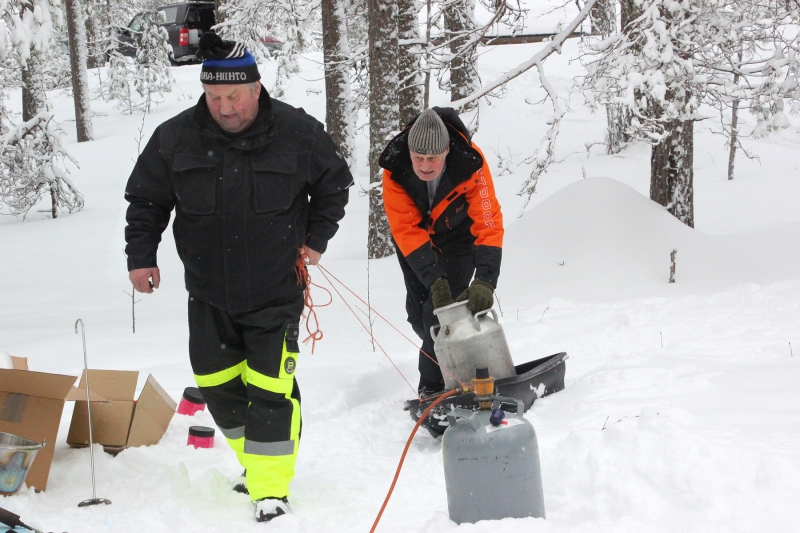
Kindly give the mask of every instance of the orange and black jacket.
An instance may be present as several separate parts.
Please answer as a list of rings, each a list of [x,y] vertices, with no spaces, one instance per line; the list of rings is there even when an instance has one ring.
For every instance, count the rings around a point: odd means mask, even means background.
[[[408,147],[408,132],[416,117],[408,124],[404,130],[390,141],[380,157],[380,165],[384,170],[382,187],[385,208],[392,235],[399,253],[403,255],[421,282],[427,287],[440,278],[446,277],[443,267],[438,262],[439,254],[458,256],[472,254],[476,270],[475,277],[496,287],[501,263],[503,231],[502,216],[488,165],[480,149],[470,141],[469,133],[453,108],[434,108],[447,127],[450,137],[450,145],[443,175],[436,191],[432,209],[430,209],[426,182],[418,178],[413,170]]]

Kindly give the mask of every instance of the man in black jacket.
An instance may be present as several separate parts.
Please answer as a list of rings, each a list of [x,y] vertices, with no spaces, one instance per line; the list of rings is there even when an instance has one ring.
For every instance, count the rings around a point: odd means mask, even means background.
[[[139,157],[124,193],[128,203],[126,235],[129,277],[139,292],[151,293],[161,282],[156,260],[157,246],[175,208],[174,235],[178,253],[185,267],[185,282],[189,295],[190,359],[195,377],[215,421],[246,470],[246,485],[236,486],[256,501],[256,519],[264,522],[289,511],[287,498],[300,438],[300,394],[294,375],[297,366],[299,321],[304,306],[303,285],[295,269],[299,256],[315,265],[339,226],[353,181],[345,161],[320,123],[301,110],[270,98],[259,82],[260,76],[252,56],[240,43],[223,41],[213,32],[204,33],[200,45],[204,94],[195,106],[160,125]]]

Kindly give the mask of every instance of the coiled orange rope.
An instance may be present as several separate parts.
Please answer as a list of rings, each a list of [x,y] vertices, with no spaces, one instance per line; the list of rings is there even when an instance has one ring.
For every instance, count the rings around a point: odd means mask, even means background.
[[[302,342],[306,344],[311,341],[313,355],[316,342],[322,339],[324,335],[320,327],[315,307],[324,307],[332,304],[332,294],[326,288],[313,283],[309,272],[307,268],[308,256],[302,248],[298,253],[298,257],[295,268],[297,279],[297,283],[304,285],[304,302],[305,306],[308,310],[307,314],[303,315],[306,320],[306,327],[309,335]],[[324,304],[314,304],[310,289],[312,285],[325,291],[329,297],[329,301]],[[311,329],[311,324],[312,318],[314,323],[314,330]]]

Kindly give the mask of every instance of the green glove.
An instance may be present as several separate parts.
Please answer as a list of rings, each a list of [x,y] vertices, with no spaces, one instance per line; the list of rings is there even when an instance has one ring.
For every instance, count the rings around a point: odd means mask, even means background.
[[[468,300],[468,309],[474,314],[493,307],[493,294],[494,288],[490,283],[480,280],[473,280],[468,289],[463,292],[456,298],[456,302]]]
[[[440,278],[432,284],[430,288],[431,298],[433,304],[433,308],[437,309],[454,303],[450,290],[448,281],[444,278]]]

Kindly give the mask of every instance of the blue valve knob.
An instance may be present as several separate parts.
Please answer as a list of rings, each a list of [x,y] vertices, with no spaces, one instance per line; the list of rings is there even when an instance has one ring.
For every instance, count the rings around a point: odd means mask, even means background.
[[[491,424],[494,426],[499,426],[505,418],[505,412],[501,409],[493,409],[489,419]]]

